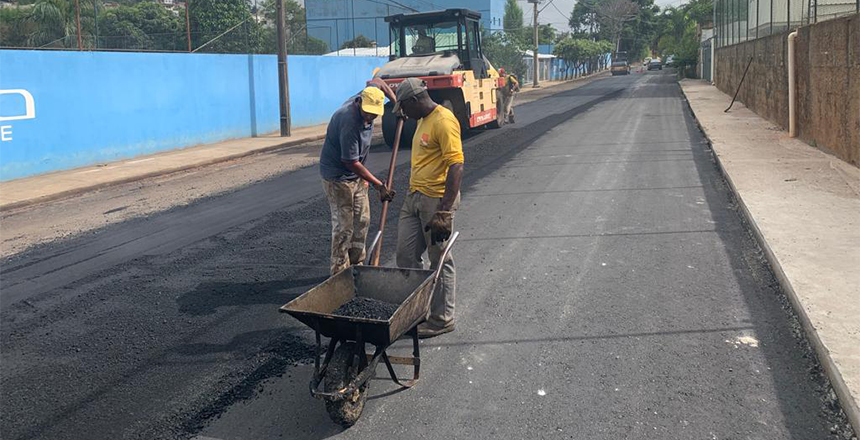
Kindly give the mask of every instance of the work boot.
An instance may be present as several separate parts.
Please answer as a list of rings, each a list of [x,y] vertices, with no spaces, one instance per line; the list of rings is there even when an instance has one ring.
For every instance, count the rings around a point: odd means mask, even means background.
[[[453,321],[443,327],[437,327],[430,324],[426,322],[419,324],[418,329],[418,337],[422,339],[430,338],[453,331],[455,328]]]

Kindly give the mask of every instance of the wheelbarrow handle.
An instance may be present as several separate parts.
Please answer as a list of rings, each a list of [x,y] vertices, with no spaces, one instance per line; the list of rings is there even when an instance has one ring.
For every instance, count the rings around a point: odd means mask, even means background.
[[[448,255],[455,241],[459,237],[459,232],[455,231],[448,240],[446,245],[440,257],[439,262],[434,275],[433,280],[434,285],[439,277],[441,273],[444,262]]]

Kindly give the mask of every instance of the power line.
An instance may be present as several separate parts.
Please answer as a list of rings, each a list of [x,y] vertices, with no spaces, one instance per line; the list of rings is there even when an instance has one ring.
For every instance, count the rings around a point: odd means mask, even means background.
[[[569,16],[563,13],[556,5],[552,4],[552,5],[556,11],[564,17],[566,16],[569,17]]]
[[[538,10],[538,14],[539,13],[541,12],[554,3],[555,0],[550,0],[548,4]]]
[[[414,12],[419,12],[418,10],[404,5],[394,0],[387,0],[391,2],[389,3],[384,1],[376,0],[365,0],[372,3],[380,4],[386,6],[393,6],[397,8],[405,9]],[[352,0],[353,2],[356,0]]]

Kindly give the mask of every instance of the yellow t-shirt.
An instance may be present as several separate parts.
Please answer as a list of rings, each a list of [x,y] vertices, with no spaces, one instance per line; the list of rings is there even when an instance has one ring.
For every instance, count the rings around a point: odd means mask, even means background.
[[[430,197],[441,198],[444,194],[448,169],[452,164],[464,163],[464,158],[460,133],[460,126],[459,122],[450,110],[438,104],[430,114],[418,121],[412,144],[411,161],[410,192],[418,191]]]

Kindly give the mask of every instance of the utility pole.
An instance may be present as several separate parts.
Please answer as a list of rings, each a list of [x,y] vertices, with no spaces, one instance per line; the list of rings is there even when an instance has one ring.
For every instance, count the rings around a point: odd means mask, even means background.
[[[277,12],[278,59],[279,100],[280,106],[280,136],[285,137],[290,136],[291,132],[290,121],[289,91],[288,78],[285,27],[285,16],[283,4],[283,0],[276,0]]]
[[[98,1],[100,0],[93,0],[94,15],[95,29],[95,42],[94,46],[97,50],[99,46],[98,36],[99,34],[98,23]]]
[[[187,47],[188,53],[192,52],[192,48],[190,28],[190,19],[189,14],[190,4],[191,0],[185,0],[185,17],[186,25]]]
[[[527,0],[534,5],[533,14],[534,37],[533,68],[533,87],[539,87],[539,81],[538,77],[539,73],[538,48],[539,47],[538,28],[538,4],[540,0]]]
[[[82,41],[81,28],[80,13],[80,9],[79,0],[75,0],[75,15],[77,31],[77,39],[78,51],[82,50]]]

